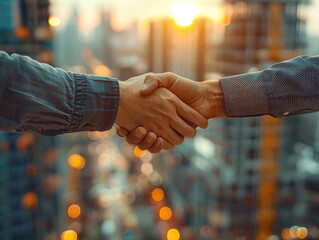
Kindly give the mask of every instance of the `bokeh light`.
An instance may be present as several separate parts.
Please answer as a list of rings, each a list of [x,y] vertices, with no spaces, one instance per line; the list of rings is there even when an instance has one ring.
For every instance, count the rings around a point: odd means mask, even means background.
[[[172,228],[168,230],[167,235],[167,240],[179,240],[180,238],[180,233],[177,229],[173,228]]]
[[[296,232],[297,237],[300,239],[304,239],[308,236],[308,232],[307,228],[303,227],[299,227]]]
[[[71,204],[68,208],[68,213],[69,217],[74,218],[75,218],[79,217],[81,213],[81,209],[79,205],[75,204]]]
[[[22,27],[18,27],[15,31],[16,38],[17,37],[21,39],[28,37],[29,33],[29,29],[25,27],[21,26]]]
[[[69,156],[68,161],[69,165],[73,168],[80,170],[81,169],[85,166],[85,161],[84,157],[78,154],[73,154]]]
[[[48,22],[50,26],[55,27],[59,26],[61,22],[59,18],[54,16],[50,16]]]
[[[298,228],[300,227],[297,226],[294,226],[290,227],[289,231],[291,239],[292,238],[296,238],[297,237],[297,233],[296,233]]]
[[[141,158],[145,156],[146,155],[146,151],[145,150],[141,150],[137,145],[134,149],[134,154],[137,158]]]
[[[164,192],[163,189],[160,188],[156,188],[152,191],[151,196],[153,200],[154,201],[158,202],[163,200],[164,196]]]
[[[95,66],[94,69],[94,74],[98,76],[110,76],[112,75],[112,71],[106,66],[101,64],[99,64]]]
[[[152,164],[148,162],[144,162],[141,166],[141,171],[144,175],[149,176],[152,174],[153,170],[153,166]]]
[[[291,238],[290,235],[290,229],[288,228],[284,228],[283,230],[282,228],[281,235],[281,236],[283,240],[287,240]]]
[[[61,240],[77,240],[78,238],[77,233],[75,231],[71,230],[68,230],[64,231],[61,235]]]
[[[38,198],[36,194],[33,192],[29,192],[27,193],[22,197],[22,201],[21,202],[23,207],[28,208],[32,208],[36,207],[38,202]]]
[[[162,207],[159,212],[159,215],[162,220],[166,221],[170,219],[171,219],[172,215],[172,210],[168,207]]]

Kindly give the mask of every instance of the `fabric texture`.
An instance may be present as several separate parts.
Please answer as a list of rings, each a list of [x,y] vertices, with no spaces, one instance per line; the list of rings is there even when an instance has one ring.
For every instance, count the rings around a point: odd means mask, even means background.
[[[54,135],[73,132],[86,131],[102,131],[110,129],[113,125],[116,117],[119,101],[119,87],[117,79],[72,73],[35,61],[28,57],[13,54],[9,56],[6,52],[0,51],[0,130],[13,131],[21,131],[30,130],[36,133],[44,135]]]
[[[319,55],[315,56],[302,56],[294,58],[290,60],[278,63],[262,71],[221,78],[221,85],[223,90],[226,109],[226,116],[231,117],[256,116],[261,115],[270,115],[277,117],[314,112],[319,110]]]

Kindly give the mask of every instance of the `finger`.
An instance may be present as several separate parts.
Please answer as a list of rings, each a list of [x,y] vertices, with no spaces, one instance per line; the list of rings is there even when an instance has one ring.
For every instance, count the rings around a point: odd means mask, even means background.
[[[163,142],[162,149],[166,150],[170,150],[174,148],[176,146],[165,139],[162,138]]]
[[[157,153],[161,151],[163,149],[164,141],[161,137],[158,137],[151,147],[147,150],[152,153]]]
[[[138,145],[144,139],[147,134],[147,132],[145,128],[143,127],[137,127],[137,128],[131,131],[127,134],[126,139],[128,143]]]
[[[141,90],[140,89],[140,94],[146,96],[144,95],[148,95],[155,91],[157,88],[162,87],[168,88],[174,83],[176,79],[176,75],[172,73],[167,72],[167,73],[156,74],[152,73],[147,74],[145,78],[144,83]]]
[[[138,147],[142,150],[147,150],[154,144],[157,139],[157,138],[156,134],[152,132],[148,132],[144,138],[138,145]]]
[[[173,128],[171,125],[163,129],[165,130],[163,131],[162,132],[162,137],[165,138],[167,143],[164,142],[165,147],[167,147],[167,149],[171,149],[173,144],[173,146],[181,144],[184,140],[184,136],[179,133],[179,132],[174,129],[176,128],[178,128],[176,125],[175,128]],[[179,119],[180,120],[175,120],[175,118],[172,122],[172,126],[173,125],[178,122],[180,123],[183,122],[186,124],[182,119],[177,116],[175,117]],[[177,125],[179,124],[175,124]],[[170,140],[167,140],[168,139]]]
[[[196,134],[196,132],[195,128],[194,128],[188,124],[182,119],[178,116],[175,117],[179,119],[177,120],[176,120],[170,124],[172,128],[182,136],[185,137],[189,138],[193,138]]]
[[[177,114],[187,122],[191,124],[188,125],[195,126],[193,125],[198,126],[201,128],[207,128],[208,124],[208,119],[203,116],[195,110],[183,102],[181,101],[179,101],[176,110],[177,110]],[[190,129],[186,127],[184,131],[190,131]],[[187,136],[185,135],[181,133],[183,136]]]
[[[125,137],[129,132],[128,130],[120,126],[117,126],[116,129],[117,134],[121,137]]]

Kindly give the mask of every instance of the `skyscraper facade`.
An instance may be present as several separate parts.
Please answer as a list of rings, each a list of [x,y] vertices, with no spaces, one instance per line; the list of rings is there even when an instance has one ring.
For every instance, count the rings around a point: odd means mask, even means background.
[[[1,132],[1,143],[0,158],[1,166],[0,223],[0,239],[43,239],[51,235],[52,237],[56,224],[56,215],[57,197],[55,185],[56,175],[55,163],[56,153],[54,149],[56,139],[37,136],[30,132],[20,133],[9,133]],[[53,59],[52,48],[52,34],[48,23],[49,17],[48,0],[38,0],[34,1],[18,0],[2,0],[0,3],[0,49],[9,53],[17,53],[30,56],[42,62],[52,63]]]

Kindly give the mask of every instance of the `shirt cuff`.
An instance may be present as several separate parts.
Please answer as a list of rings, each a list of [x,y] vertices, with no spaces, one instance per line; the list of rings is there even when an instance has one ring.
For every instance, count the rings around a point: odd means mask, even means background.
[[[269,114],[269,105],[267,99],[267,90],[262,81],[258,80],[260,72],[253,72],[255,73],[250,73],[221,78],[220,80],[223,91],[225,104],[225,108],[226,116],[231,117],[235,117],[256,116]]]
[[[74,74],[75,83],[74,104],[73,112],[71,114],[71,118],[68,132],[89,131],[102,131],[109,130],[114,124],[118,109],[119,101],[119,87],[118,80],[113,78],[79,74]]]

